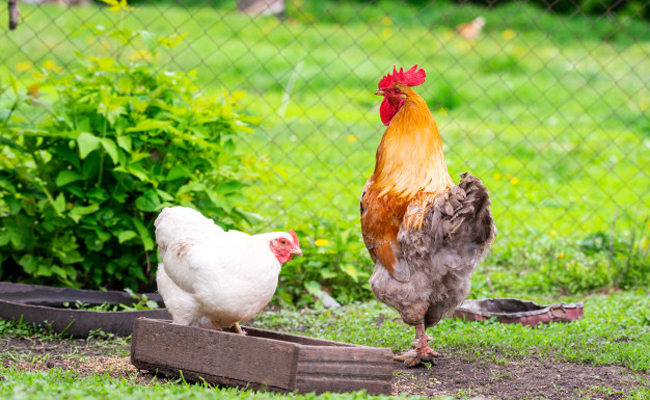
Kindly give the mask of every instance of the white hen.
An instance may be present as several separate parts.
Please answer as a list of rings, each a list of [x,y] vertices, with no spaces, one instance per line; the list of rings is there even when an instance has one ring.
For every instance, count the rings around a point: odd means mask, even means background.
[[[155,222],[157,242],[162,262],[158,265],[157,280],[158,290],[175,323],[212,329],[234,327],[240,333],[239,321],[247,321],[267,305],[275,292],[282,263],[289,261],[293,255],[302,255],[296,234],[292,231],[267,233],[253,236],[237,231],[226,232],[212,221],[193,209],[182,207],[164,208]]]

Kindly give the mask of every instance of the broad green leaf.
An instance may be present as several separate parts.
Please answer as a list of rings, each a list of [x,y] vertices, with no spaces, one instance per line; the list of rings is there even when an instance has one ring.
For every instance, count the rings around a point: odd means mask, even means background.
[[[18,95],[18,90],[16,81],[11,73],[10,75],[9,73],[9,81],[13,91],[15,95]]]
[[[114,164],[118,164],[118,149],[114,141],[108,138],[101,138],[100,141],[102,145],[111,158]]]
[[[55,183],[57,187],[61,187],[73,182],[80,181],[85,178],[75,171],[63,170],[57,176]]]
[[[264,119],[256,116],[241,116],[239,119],[244,122],[246,122],[250,124],[256,125],[260,124],[263,120]]]
[[[150,119],[146,119],[141,121],[134,127],[128,128],[125,132],[137,132],[154,130],[158,129],[162,129],[170,125],[172,123],[169,121],[162,121]]]
[[[105,190],[101,188],[94,188],[86,193],[86,197],[91,200],[94,200],[91,202],[96,203],[102,203],[107,200],[108,200],[109,196],[109,195],[106,190]],[[113,211],[109,208],[107,212],[108,212],[112,214]]]
[[[338,275],[335,272],[324,269],[323,269],[319,271],[320,274],[323,279],[329,279],[334,278]]]
[[[8,244],[10,240],[11,237],[10,232],[6,231],[0,231],[0,246],[4,246]]]
[[[238,192],[245,186],[242,182],[236,181],[231,181],[225,182],[217,185],[217,190],[215,191],[221,195],[223,195],[229,193]]]
[[[86,132],[82,132],[77,138],[77,142],[79,146],[80,158],[84,159],[93,151],[98,149],[100,144],[100,139],[90,133]]]
[[[63,264],[74,264],[80,262],[84,260],[84,258],[78,251],[74,250],[74,251],[65,252],[59,259]]]
[[[163,200],[163,201],[167,201],[170,202],[174,200],[174,197],[170,194],[167,192],[160,189],[156,189],[156,190],[158,194]]]
[[[358,273],[357,269],[354,265],[350,264],[342,264],[340,267],[342,271],[346,273],[348,275],[356,282],[358,281]]]
[[[59,194],[55,200],[52,204],[58,214],[62,214],[65,210],[66,205],[65,198],[63,194],[64,193],[59,193]]]
[[[192,175],[191,171],[185,166],[183,165],[178,165],[171,168],[166,177],[165,180],[170,181],[172,181],[181,178],[186,178]]]
[[[141,221],[137,219],[133,219],[133,222],[140,237],[144,247],[146,251],[154,250],[154,243],[150,236],[149,232]]]
[[[78,206],[69,211],[68,215],[77,223],[78,223],[81,218],[85,215],[91,214],[95,212],[100,208],[100,204],[95,204],[88,206],[84,207],[80,207]]]
[[[25,254],[18,262],[19,265],[21,265],[26,273],[31,274],[35,273],[38,269],[38,262],[36,258],[29,254]]]
[[[155,190],[149,189],[135,200],[135,204],[137,208],[143,211],[150,212],[156,211],[161,202],[160,198]]]
[[[128,152],[131,152],[132,146],[132,140],[130,135],[122,135],[117,137],[117,144],[123,149]]]
[[[237,102],[241,100],[245,95],[246,91],[244,90],[239,90],[241,91],[236,91],[232,93],[231,97],[231,101],[233,102]]]
[[[318,282],[312,281],[310,281],[305,283],[305,289],[313,296],[318,297],[319,294],[321,290],[321,286]]]
[[[96,176],[99,172],[100,166],[100,157],[98,153],[94,152],[89,155],[85,160],[82,165],[82,173],[85,179],[91,179]]]
[[[138,235],[135,231],[131,230],[125,230],[127,231],[123,231],[118,234],[118,240],[120,244],[133,238],[137,237]]]

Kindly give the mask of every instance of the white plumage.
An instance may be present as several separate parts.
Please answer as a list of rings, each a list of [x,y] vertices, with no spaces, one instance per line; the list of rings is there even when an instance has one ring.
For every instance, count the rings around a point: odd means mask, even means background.
[[[162,262],[158,265],[157,280],[158,290],[175,323],[213,329],[227,328],[233,326],[240,331],[237,321],[247,321],[264,308],[271,299],[276,290],[282,262],[290,260],[292,255],[302,255],[295,233],[276,232],[257,235],[250,235],[236,231],[226,232],[212,221],[193,209],[182,207],[164,208],[155,222],[157,242]]]

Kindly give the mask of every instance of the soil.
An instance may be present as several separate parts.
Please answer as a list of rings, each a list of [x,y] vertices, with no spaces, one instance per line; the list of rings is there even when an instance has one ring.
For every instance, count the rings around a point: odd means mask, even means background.
[[[650,375],[634,372],[619,366],[600,366],[556,361],[550,356],[530,355],[515,359],[501,358],[487,352],[470,360],[465,349],[449,350],[433,365],[412,369],[405,368],[402,363],[395,362],[393,382],[394,395],[403,393],[434,397],[447,395],[480,399],[567,399],[584,398],[609,400],[624,397],[633,387],[647,385],[650,380]],[[73,370],[81,377],[104,372],[115,378],[126,377],[138,383],[147,384],[153,379],[153,374],[139,372],[128,360],[129,344],[122,342],[110,347],[91,340],[51,340],[44,341],[37,337],[26,339],[0,338],[0,364],[20,370],[48,370],[54,368]]]

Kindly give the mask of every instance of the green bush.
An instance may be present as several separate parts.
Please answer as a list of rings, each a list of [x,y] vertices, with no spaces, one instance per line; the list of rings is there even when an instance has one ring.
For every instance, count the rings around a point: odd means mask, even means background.
[[[238,153],[235,143],[238,136],[252,129],[247,125],[258,123],[258,118],[242,115],[238,103],[244,92],[214,96],[203,94],[194,83],[194,74],[163,70],[155,61],[161,49],[174,47],[183,38],[162,38],[143,31],[134,32],[119,28],[112,30],[97,27],[91,29],[91,34],[111,45],[114,51],[111,57],[78,56],[79,67],[69,72],[43,69],[43,78],[29,88],[30,95],[20,94],[14,81],[11,86],[17,99],[9,109],[0,110],[0,139],[4,145],[0,157],[0,279],[91,288],[149,289],[157,257],[152,222],[163,207],[173,205],[190,206],[215,219],[225,228],[239,227],[256,216],[239,208],[245,203],[241,190],[254,176],[256,160]],[[27,105],[45,107],[49,114],[35,129],[22,123],[13,111]],[[41,91],[49,91],[56,99],[50,107],[40,100]],[[127,49],[137,49],[129,59],[123,55]]]

